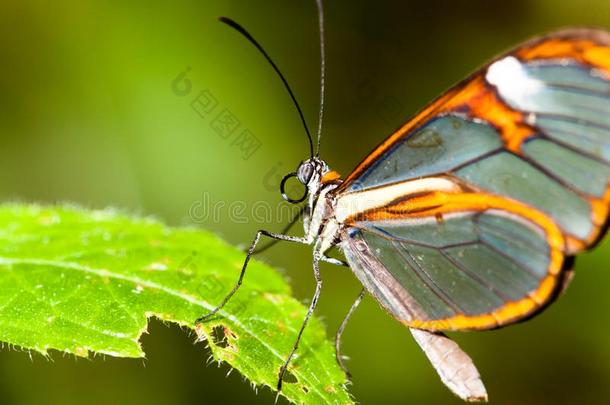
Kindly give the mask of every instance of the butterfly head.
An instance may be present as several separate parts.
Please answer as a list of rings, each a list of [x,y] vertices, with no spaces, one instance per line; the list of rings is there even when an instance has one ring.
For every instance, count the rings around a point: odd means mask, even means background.
[[[301,163],[295,172],[290,173],[283,178],[280,186],[280,190],[284,199],[291,203],[299,203],[305,200],[308,194],[316,194],[321,185],[321,180],[324,174],[330,170],[327,164],[317,157],[313,157],[302,162]],[[294,176],[301,184],[305,186],[305,190],[301,198],[297,199],[291,198],[286,192],[286,182]]]

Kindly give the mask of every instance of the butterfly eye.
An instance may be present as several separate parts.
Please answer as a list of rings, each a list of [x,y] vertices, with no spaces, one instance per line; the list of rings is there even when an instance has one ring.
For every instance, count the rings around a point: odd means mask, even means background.
[[[300,165],[300,166],[297,171],[297,177],[300,182],[305,185],[307,185],[311,179],[314,171],[313,163],[312,165],[310,162],[305,162]]]

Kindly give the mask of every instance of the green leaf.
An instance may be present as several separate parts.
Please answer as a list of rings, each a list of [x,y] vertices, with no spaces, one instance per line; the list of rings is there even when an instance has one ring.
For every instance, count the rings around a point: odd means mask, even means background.
[[[214,308],[235,283],[245,255],[212,234],[193,229],[171,229],[152,219],[136,219],[112,210],[88,211],[72,207],[45,207],[30,205],[1,205],[0,213],[0,341],[46,354],[50,348],[82,357],[97,353],[121,357],[145,357],[139,340],[151,316],[194,329],[194,320]],[[289,353],[305,314],[305,307],[290,296],[290,288],[282,277],[269,267],[253,260],[240,290],[219,315],[196,330],[200,338],[206,338],[216,361],[224,361],[239,371],[255,385],[275,387],[279,368]],[[290,369],[297,382],[284,384],[282,395],[296,403],[353,403],[345,387],[345,376],[335,363],[333,349],[320,322],[314,318],[306,330],[298,354]]]

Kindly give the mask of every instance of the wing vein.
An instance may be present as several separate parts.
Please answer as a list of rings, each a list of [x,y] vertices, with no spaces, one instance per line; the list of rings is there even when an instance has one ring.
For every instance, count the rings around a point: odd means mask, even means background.
[[[399,253],[399,254],[416,275],[435,295],[455,312],[458,313],[464,313],[465,311],[446,294],[437,284],[423,267],[419,265],[419,264],[410,251],[400,243],[394,242],[392,243]],[[410,261],[405,257],[404,252],[408,255],[411,260]]]
[[[484,280],[469,270],[460,262],[443,249],[441,249],[440,252],[445,258],[455,265],[457,269],[461,271],[466,275],[479,284],[483,287],[494,293],[495,295],[505,302],[510,299]]]

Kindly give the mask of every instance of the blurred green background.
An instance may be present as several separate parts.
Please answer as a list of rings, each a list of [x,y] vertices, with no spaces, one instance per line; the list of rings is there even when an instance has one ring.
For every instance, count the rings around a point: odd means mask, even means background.
[[[158,217],[173,225],[197,225],[214,231],[233,244],[246,245],[260,226],[278,231],[287,219],[253,210],[253,206],[276,207],[280,200],[277,177],[293,169],[308,152],[298,117],[278,78],[250,44],[215,18],[225,14],[245,25],[273,56],[291,84],[313,129],[317,118],[319,70],[316,15],[314,1],[228,1],[222,0],[158,2],[132,1],[23,1],[0,2],[0,197],[1,201],[74,202],[91,207],[115,206]],[[419,108],[494,55],[531,36],[567,25],[610,26],[610,3],[606,0],[528,0],[498,1],[480,0],[356,1],[327,1],[328,88],[322,155],[337,170],[346,175],[364,155]],[[536,319],[502,331],[454,335],[477,363],[494,404],[607,403],[610,389],[610,268],[610,245],[606,243],[577,261],[577,276],[567,295]],[[206,349],[178,327],[153,321],[143,343],[148,355],[146,361],[97,357],[90,361],[53,353],[52,360],[4,348],[0,353],[0,402],[4,404],[109,404],[272,403],[274,395],[264,388],[256,395],[236,372],[225,378],[227,367],[205,366]],[[459,403],[442,384],[407,332],[368,297],[345,332],[344,347],[353,376],[352,393],[362,404]],[[318,311],[333,334],[360,288],[348,270],[324,265],[325,288]],[[308,299],[313,291],[309,247],[280,245],[264,254],[264,259],[286,272],[298,298]],[[227,140],[215,130],[214,117],[226,109],[240,125]],[[233,142],[246,130],[261,143],[255,151]],[[199,116],[191,104],[202,92],[208,108],[214,111]],[[191,90],[171,83],[188,68]],[[218,215],[203,216],[202,203],[217,207]],[[236,216],[234,201],[242,201],[243,213]]]

